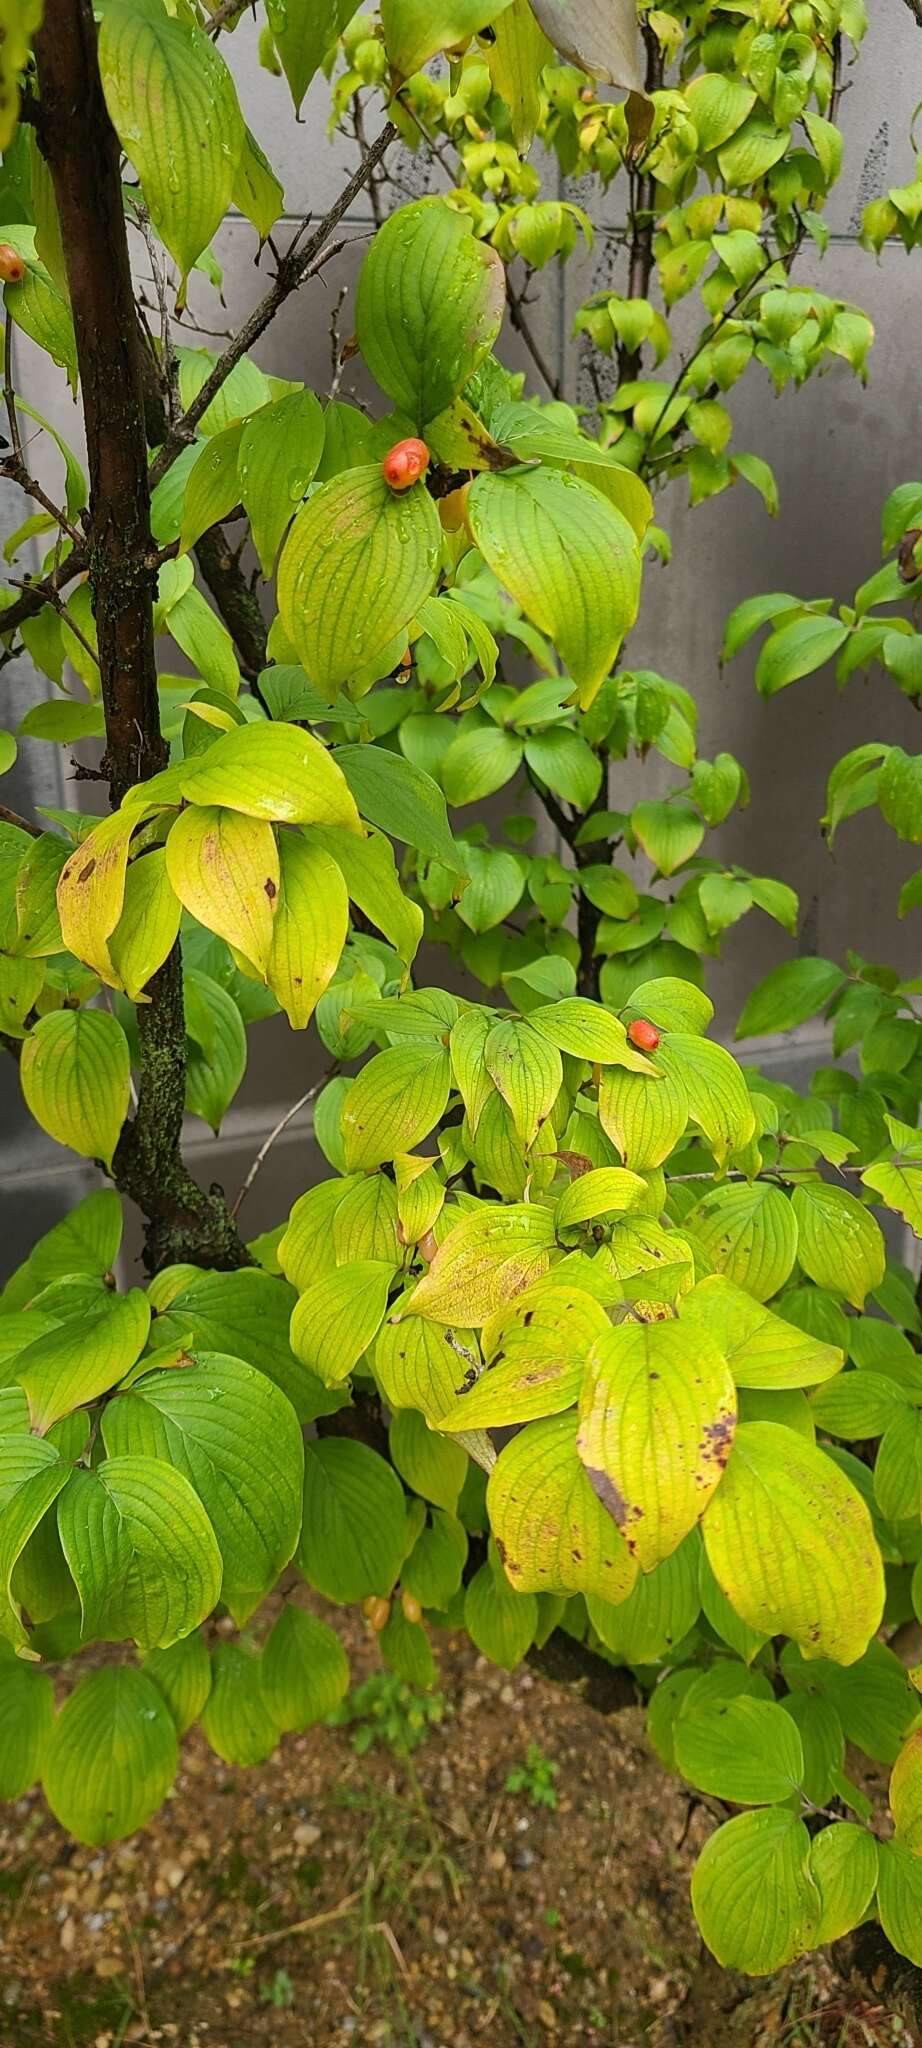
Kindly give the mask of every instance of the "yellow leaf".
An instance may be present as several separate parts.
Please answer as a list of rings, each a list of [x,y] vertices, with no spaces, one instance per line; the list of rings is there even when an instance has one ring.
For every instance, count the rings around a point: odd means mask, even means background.
[[[122,915],[130,841],[139,820],[137,812],[118,812],[101,822],[77,847],[63,867],[56,891],[63,946],[88,965],[110,986],[121,986],[106,944]]]
[[[227,941],[264,980],[273,938],[274,916],[278,901],[280,873],[278,850],[271,825],[263,820],[214,806],[190,806],[174,823],[166,844],[166,868],[171,883],[182,905],[210,930]]]
[[[579,1453],[593,1487],[613,1518],[643,1570],[649,1571],[673,1553],[703,1514],[728,1462],[736,1424],[736,1399],[732,1378],[724,1357],[704,1334],[673,1321],[620,1325],[598,1340],[590,1352],[580,1402]]]
[[[147,982],[168,957],[179,931],[181,905],[168,877],[164,847],[154,847],[133,861],[127,873],[122,914],[109,942],[109,952],[120,985],[132,1001],[150,1001],[143,991]]]
[[[279,839],[280,889],[267,964],[267,980],[294,1029],[305,1028],[321,995],[330,983],[341,958],[348,931],[348,895],[343,875],[335,860],[319,846],[308,843],[300,833],[284,831]]]

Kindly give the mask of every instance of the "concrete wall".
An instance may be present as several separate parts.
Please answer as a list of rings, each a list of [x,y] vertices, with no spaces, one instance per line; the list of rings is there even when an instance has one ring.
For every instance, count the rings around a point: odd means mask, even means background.
[[[782,877],[799,889],[804,913],[803,949],[839,956],[846,946],[912,968],[913,930],[894,919],[898,886],[918,862],[870,812],[844,828],[833,860],[818,833],[827,773],[840,754],[864,739],[881,738],[918,748],[918,717],[879,673],[838,696],[828,674],[808,680],[765,705],[753,688],[754,648],[721,674],[717,658],[725,615],[741,598],[768,588],[847,599],[878,562],[882,499],[895,484],[920,472],[918,343],[922,264],[894,244],[877,264],[856,242],[862,204],[913,174],[909,124],[922,92],[922,39],[903,0],[871,0],[872,27],[841,108],[846,141],[845,171],[829,214],[833,238],[825,262],[811,248],[801,258],[796,277],[865,307],[878,331],[867,390],[840,363],[803,391],[775,398],[766,376],[752,370],[732,396],[737,444],[770,458],[780,482],[783,517],[772,522],[745,484],[689,513],[680,485],[661,499],[657,515],[671,533],[675,555],[668,571],[651,565],[630,660],[682,682],[698,699],[702,753],[728,748],[742,759],[752,779],[753,804],[708,842],[731,859]],[[254,26],[245,20],[226,46],[237,73],[245,113],[285,182],[288,215],[323,215],[356,161],[347,141],[326,137],[327,89],[322,79],[312,86],[299,127],[292,122],[286,84],[257,69]],[[251,1072],[218,1145],[197,1125],[195,1147],[200,1174],[235,1185],[275,1117],[306,1087],[317,1049],[277,1020],[251,1036]],[[330,322],[342,286],[350,295],[373,220],[364,200],[342,225],[351,244],[306,292],[288,304],[256,352],[264,368],[327,388],[331,374]],[[542,349],[569,398],[589,398],[580,347],[568,340],[574,308],[591,289],[624,276],[620,185],[594,207],[599,234],[592,255],[544,276],[532,319]],[[8,1265],[38,1227],[68,1206],[87,1176],[51,1149],[17,1109],[10,1076],[0,1072],[12,1134],[0,1183]],[[205,328],[234,329],[266,287],[272,259],[254,268],[255,235],[247,223],[230,216],[217,237],[226,306],[202,288],[192,292],[192,314]],[[790,941],[756,912],[730,940],[713,984],[728,1032],[752,981],[790,951]],[[253,1230],[277,1221],[312,1169],[311,1140],[296,1127],[273,1156],[247,1208]],[[47,360],[19,341],[19,387],[77,443],[79,414]],[[60,770],[49,748],[27,740],[8,803],[59,802]],[[631,801],[668,785],[673,771],[653,761],[617,773],[614,801]],[[395,162],[394,202],[418,195],[432,180],[420,161],[405,155]],[[16,717],[40,685],[21,662],[3,678]],[[0,532],[10,532],[25,512],[18,493],[6,485]],[[515,366],[527,366],[520,340],[506,331],[500,350]],[[361,371],[350,364],[341,391],[367,393]],[[781,1057],[810,1056],[809,1031]],[[348,295],[338,323],[344,337],[352,330]],[[221,346],[207,335],[186,335],[191,345]]]

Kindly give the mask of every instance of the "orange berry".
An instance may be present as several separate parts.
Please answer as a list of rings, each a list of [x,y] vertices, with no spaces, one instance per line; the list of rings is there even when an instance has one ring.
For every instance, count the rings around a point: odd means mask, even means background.
[[[375,1600],[373,1611],[369,1617],[373,1630],[377,1633],[381,1633],[389,1621],[391,1609],[389,1600],[382,1597]]]
[[[17,250],[7,243],[0,243],[0,281],[5,284],[15,284],[21,281],[25,274],[27,264]]]
[[[628,1039],[637,1048],[646,1052],[654,1052],[660,1044],[660,1034],[653,1024],[644,1019],[638,1019],[631,1023],[627,1032]]]
[[[390,488],[396,491],[403,491],[415,484],[428,468],[430,457],[428,447],[421,439],[411,437],[394,444],[385,457],[382,466],[383,475]]]
[[[403,1591],[401,1598],[404,1617],[409,1623],[418,1624],[422,1621],[422,1608],[418,1599],[407,1591]]]

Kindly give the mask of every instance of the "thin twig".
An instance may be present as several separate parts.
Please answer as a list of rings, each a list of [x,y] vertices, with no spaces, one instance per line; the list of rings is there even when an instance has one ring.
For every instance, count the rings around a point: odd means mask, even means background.
[[[527,302],[524,287],[521,294],[517,294],[507,272],[506,284],[508,309],[512,326],[521,337],[534,364],[555,400],[559,400],[562,395],[560,383],[549,367],[526,319],[523,308]]]
[[[276,1141],[301,1110],[313,1101],[338,1070],[338,1062],[334,1062],[311,1088],[307,1091],[284,1113],[267,1137],[253,1161],[246,1177],[230,1209],[231,1218],[236,1218],[263,1165],[265,1160]]]
[[[296,236],[280,266],[272,286],[234,337],[161,448],[150,470],[151,489],[160,480],[185,445],[190,441],[201,418],[239,360],[262,335],[288,297],[323,266],[336,251],[336,245],[327,248],[328,240],[399,132],[392,123],[387,123],[358,168],[300,253],[293,255]]]
[[[336,1907],[285,1927],[250,1937],[237,1944],[240,1950],[265,1947],[314,1930],[338,1920],[350,1912],[361,1896],[361,1891],[355,1891],[344,1898]]]
[[[43,828],[18,814],[4,805],[0,804],[0,821],[22,830],[35,838],[43,837]]]

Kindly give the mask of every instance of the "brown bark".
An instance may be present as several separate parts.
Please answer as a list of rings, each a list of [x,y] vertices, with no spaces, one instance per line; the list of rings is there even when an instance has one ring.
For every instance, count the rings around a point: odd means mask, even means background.
[[[114,806],[136,782],[156,774],[168,760],[159,720],[152,613],[155,590],[140,343],[122,204],[119,145],[105,106],[98,66],[95,24],[90,0],[48,0],[35,48],[41,94],[37,134],[52,175],[66,261],[82,394],[90,480],[88,563],[97,631],[106,735],[104,762]],[[180,1149],[185,1083],[185,1039],[181,962],[178,946],[151,982],[149,1003],[138,1007],[139,1092],[136,1116],[124,1126],[114,1160],[115,1184],[140,1206],[147,1223],[145,1259],[151,1270],[178,1258],[227,1268],[249,1260],[218,1190],[205,1195],[185,1168]]]

